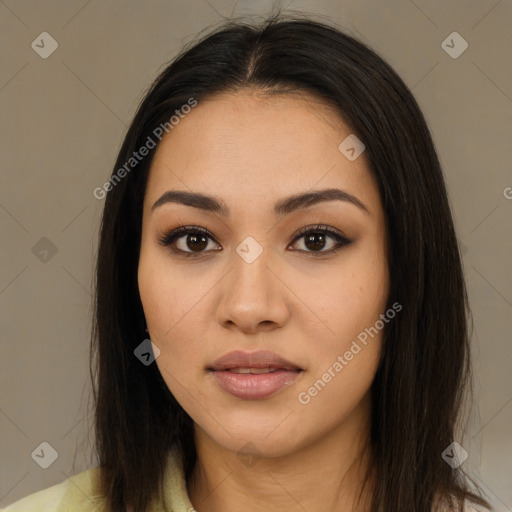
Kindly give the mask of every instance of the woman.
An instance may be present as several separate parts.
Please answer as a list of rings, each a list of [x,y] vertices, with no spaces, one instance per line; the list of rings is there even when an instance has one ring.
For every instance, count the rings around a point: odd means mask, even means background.
[[[466,294],[458,247],[441,169],[426,122],[412,94],[391,68],[368,47],[338,30],[307,20],[274,18],[257,27],[232,22],[186,50],[158,77],[141,104],[125,138],[110,180],[94,192],[98,198],[106,195],[98,257],[96,319],[92,348],[94,358],[96,438],[100,466],[19,502],[5,510],[35,510],[43,501],[56,501],[52,510],[100,510],[228,512],[232,510],[414,511],[482,510],[486,503],[468,483],[461,466],[466,453],[456,441],[456,425],[470,370]]]

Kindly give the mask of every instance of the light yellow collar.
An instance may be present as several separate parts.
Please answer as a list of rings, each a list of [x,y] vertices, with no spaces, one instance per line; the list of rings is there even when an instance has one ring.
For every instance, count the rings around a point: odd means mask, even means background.
[[[149,512],[194,512],[194,509],[189,499],[185,481],[183,464],[177,451],[172,450],[169,454],[164,480],[164,498],[165,508],[151,508]]]

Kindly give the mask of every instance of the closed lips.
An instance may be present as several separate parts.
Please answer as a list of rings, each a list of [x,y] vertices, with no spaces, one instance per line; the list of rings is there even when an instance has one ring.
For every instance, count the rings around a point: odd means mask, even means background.
[[[220,357],[207,369],[214,377],[215,381],[223,391],[239,399],[246,400],[263,400],[271,397],[280,391],[295,383],[304,372],[300,367],[270,351],[247,352],[238,350],[228,353]]]
[[[270,351],[261,351],[250,353],[242,351],[234,351],[224,355],[219,358],[207,369],[211,371],[230,371],[234,373],[251,373],[255,374],[266,373],[272,373],[278,370],[299,371],[303,371],[300,367]]]
[[[255,374],[272,373],[278,370],[280,368],[233,368],[225,371],[229,371],[233,373],[246,374],[250,373]]]

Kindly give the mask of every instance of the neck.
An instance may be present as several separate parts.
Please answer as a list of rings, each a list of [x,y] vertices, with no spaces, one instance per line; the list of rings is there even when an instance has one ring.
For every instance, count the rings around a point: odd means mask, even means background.
[[[195,434],[196,440],[197,462],[187,484],[189,498],[198,512],[233,512],[241,510],[249,512],[265,510],[269,512],[286,510],[291,512],[309,510],[320,510],[327,512],[346,510],[366,512],[370,509],[372,480],[363,488],[363,483],[369,466],[370,452],[368,445],[369,422],[362,428],[361,417],[352,417],[315,442],[298,448],[292,453],[277,457],[246,458],[215,443],[203,430],[196,426]],[[367,409],[363,402],[361,412]]]

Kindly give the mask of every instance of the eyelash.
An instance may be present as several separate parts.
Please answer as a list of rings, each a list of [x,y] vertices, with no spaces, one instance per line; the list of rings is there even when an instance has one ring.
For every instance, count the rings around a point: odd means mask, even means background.
[[[347,238],[337,231],[325,225],[318,225],[315,227],[307,226],[301,229],[295,234],[293,239],[289,245],[293,244],[301,238],[309,234],[315,234],[320,233],[325,234],[332,238],[337,242],[338,246],[326,251],[309,251],[299,250],[299,251],[315,257],[328,254],[333,254],[345,246],[351,245],[354,241]],[[174,242],[185,235],[192,234],[198,234],[206,236],[218,244],[214,237],[207,229],[197,226],[181,226],[165,234],[159,239],[159,243],[167,248]],[[193,252],[183,251],[179,249],[171,249],[172,252],[178,255],[186,257],[198,257],[204,255],[208,251]]]

